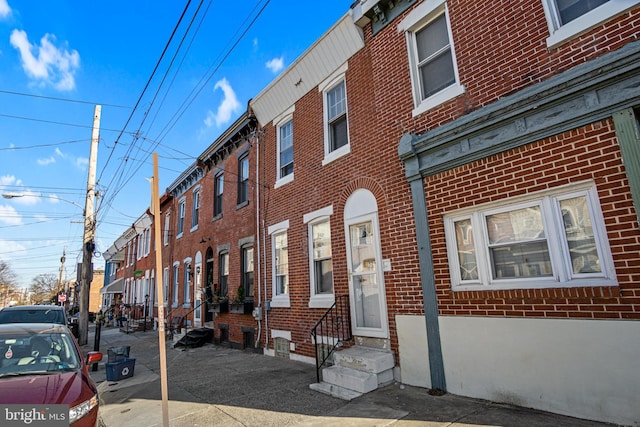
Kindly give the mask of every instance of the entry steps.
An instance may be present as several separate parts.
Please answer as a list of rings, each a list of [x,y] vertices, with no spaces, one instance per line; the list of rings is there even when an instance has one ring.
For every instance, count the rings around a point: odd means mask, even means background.
[[[322,369],[322,382],[309,385],[311,389],[326,394],[345,400],[351,400],[380,387],[390,384],[394,381],[393,371],[395,366],[393,352],[364,346],[354,346],[334,353],[334,365]]]

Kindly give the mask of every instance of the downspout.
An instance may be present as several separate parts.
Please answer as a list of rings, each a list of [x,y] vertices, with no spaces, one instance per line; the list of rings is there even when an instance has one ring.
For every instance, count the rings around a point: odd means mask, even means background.
[[[260,146],[259,141],[259,133],[258,135],[254,135],[256,156],[256,188],[255,192],[256,202],[255,204],[256,208],[256,220],[255,224],[257,237],[256,235],[257,256],[259,261],[260,259],[261,250],[260,241],[260,191],[259,162],[260,154],[259,150]],[[257,262],[257,283],[258,307],[264,312],[262,305],[261,291],[262,287],[261,272],[261,263]],[[258,339],[255,343],[254,348],[258,348],[262,332],[262,321],[259,317],[257,321],[258,325]]]
[[[267,288],[266,265],[266,235],[267,235],[264,222],[264,213],[260,222],[262,223],[257,226],[262,226],[262,237],[263,243],[262,247],[265,248],[262,253],[263,261],[265,267],[262,274],[264,275],[263,282],[265,285],[263,290],[264,294],[264,298],[265,304],[263,308],[263,314],[265,321],[265,335],[264,350],[268,350],[269,346],[269,338],[268,315],[270,307],[267,307],[268,303]],[[264,135],[264,131],[262,128],[258,130],[258,140],[260,139],[260,135]]]
[[[428,349],[428,359],[432,389],[446,392],[446,383],[443,360],[438,315],[438,306],[429,225],[424,184],[420,170],[420,162],[413,145],[418,138],[412,134],[404,134],[400,140],[398,152],[405,167],[405,174],[411,189],[420,271],[420,275],[422,286]]]

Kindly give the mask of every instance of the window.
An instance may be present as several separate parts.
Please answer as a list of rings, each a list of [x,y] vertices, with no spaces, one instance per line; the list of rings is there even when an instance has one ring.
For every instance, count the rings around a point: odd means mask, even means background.
[[[268,227],[268,233],[271,237],[272,255],[272,296],[271,307],[290,307],[289,290],[288,239],[287,231],[289,227],[289,221],[285,220],[277,224]]]
[[[245,293],[245,297],[253,299],[254,295],[254,264],[253,247],[243,247],[241,250],[242,255],[241,260],[242,281],[241,286],[243,286]]]
[[[293,142],[293,120],[290,119],[278,127],[278,180],[293,174],[293,159],[294,155]]]
[[[200,190],[198,189],[193,192],[192,220],[192,222],[191,226],[192,230],[198,227],[199,218],[200,200]]]
[[[173,306],[177,308],[178,302],[179,279],[179,265],[177,262],[173,267]]]
[[[168,301],[169,293],[168,295],[169,287],[169,269],[168,267],[163,269],[163,291],[164,293],[163,298],[163,302],[166,304]]]
[[[572,38],[604,22],[633,7],[640,2],[637,0],[626,1],[604,0],[543,0],[543,4],[548,24],[550,36],[547,39],[547,46],[552,47]]]
[[[150,227],[146,227],[144,231],[144,256],[148,256],[150,252],[151,232]]]
[[[191,259],[186,259],[184,262],[184,276],[183,281],[184,285],[183,292],[183,300],[184,306],[188,306],[190,302],[190,291],[191,281],[194,272],[192,270]]]
[[[483,209],[447,215],[445,221],[448,255],[451,268],[453,290],[510,289],[616,285],[612,259],[607,242],[602,215],[599,209],[596,189],[592,184],[584,184],[565,189],[560,189],[487,207]]]
[[[399,30],[405,31],[407,40],[415,109],[413,113],[414,117],[463,93],[464,89],[459,83],[456,59],[448,17],[446,3],[442,1],[432,1],[419,4],[399,25]]]
[[[177,237],[183,236],[182,235],[184,230],[185,208],[185,201],[184,199],[179,202],[179,212],[177,228]]]
[[[274,296],[289,294],[288,253],[287,231],[284,231],[273,235],[274,259]]]
[[[335,301],[333,290],[333,274],[330,217],[333,213],[333,206],[328,206],[302,216],[303,222],[307,224],[308,240],[310,294],[309,307],[316,308],[326,308],[331,307]]]
[[[215,175],[214,190],[214,217],[222,215],[223,188],[224,186],[224,177],[222,172]]]
[[[328,134],[329,152],[332,152],[348,144],[347,113],[345,81],[343,79],[333,87],[325,92],[326,101],[327,125]]]
[[[328,218],[309,224],[309,228],[311,239],[312,252],[311,253],[311,279],[313,286],[313,295],[332,294],[333,290],[332,256],[331,247],[331,242],[330,223]]]
[[[229,265],[229,254],[226,252],[219,254],[219,278],[220,296],[228,296],[228,287]]]
[[[246,154],[245,156],[239,159],[238,168],[238,199],[237,201],[238,205],[248,202],[249,186],[249,160]]]
[[[168,245],[169,241],[170,220],[170,214],[166,214],[165,219],[164,227],[164,231],[163,242],[165,246]]]

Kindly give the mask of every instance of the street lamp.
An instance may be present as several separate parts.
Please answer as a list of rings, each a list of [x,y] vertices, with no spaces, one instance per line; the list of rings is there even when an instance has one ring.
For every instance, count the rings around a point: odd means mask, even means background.
[[[51,195],[31,194],[27,194],[21,193],[23,194],[13,193],[2,193],[2,197],[6,199],[10,199],[26,197],[46,198],[54,200],[59,201],[65,202],[75,206],[83,210],[84,212],[84,207],[74,202],[61,198]]]

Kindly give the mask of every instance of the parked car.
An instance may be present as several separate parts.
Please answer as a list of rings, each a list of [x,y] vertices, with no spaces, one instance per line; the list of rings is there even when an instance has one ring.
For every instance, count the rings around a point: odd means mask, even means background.
[[[53,323],[57,324],[68,325],[68,319],[63,306],[51,305],[22,305],[18,306],[12,306],[6,307],[0,310],[0,324],[11,323]]]
[[[69,406],[69,424],[74,427],[95,426],[98,420],[99,401],[97,388],[89,373],[88,365],[102,361],[102,352],[89,352],[85,361],[78,343],[67,326],[55,324],[31,323],[0,324],[0,404],[40,405],[64,404]]]

